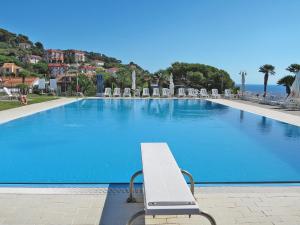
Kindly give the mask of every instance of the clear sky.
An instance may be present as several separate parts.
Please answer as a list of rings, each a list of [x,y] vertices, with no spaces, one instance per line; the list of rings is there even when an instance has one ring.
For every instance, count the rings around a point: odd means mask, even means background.
[[[41,41],[46,48],[77,49],[100,52],[120,59],[125,63],[133,61],[152,72],[167,67],[175,61],[209,64],[226,70],[236,82],[240,83],[238,72],[242,70],[248,71],[247,83],[255,83],[259,84],[263,82],[262,74],[257,72],[260,65],[268,63],[275,65],[277,74],[269,82],[275,84],[278,78],[287,74],[286,67],[292,63],[300,63],[300,0],[294,0],[105,0],[74,0],[70,1],[62,0],[14,0],[12,1],[1,1],[0,27],[16,33],[22,33],[28,36],[34,41]]]

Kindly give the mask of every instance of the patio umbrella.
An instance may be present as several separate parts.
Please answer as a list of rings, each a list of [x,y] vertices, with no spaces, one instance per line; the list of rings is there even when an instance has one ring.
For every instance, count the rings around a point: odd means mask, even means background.
[[[246,72],[241,71],[240,73],[241,77],[241,89],[242,95],[245,91],[245,80]]]
[[[134,90],[136,89],[136,73],[134,69],[132,72],[132,88],[131,86],[132,90]]]
[[[174,96],[174,85],[173,78],[173,74],[172,73],[170,74],[169,83],[170,95],[173,96]]]
[[[291,87],[291,94],[290,96],[294,98],[300,98],[300,71],[296,74],[295,79]]]

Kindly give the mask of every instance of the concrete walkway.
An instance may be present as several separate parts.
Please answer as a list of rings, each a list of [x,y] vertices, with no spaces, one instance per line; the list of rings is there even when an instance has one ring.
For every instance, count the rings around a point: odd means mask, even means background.
[[[215,99],[206,99],[210,101],[221,104],[235,108],[252,113],[263,116],[283,122],[298,126],[300,126],[300,111],[287,111],[280,109],[277,107],[259,104],[246,101],[237,100]]]
[[[66,104],[71,103],[78,100],[75,98],[60,98],[58,99],[44,102],[40,103],[33,104],[20,107],[6,110],[0,111],[0,124],[16,119],[30,115],[53,108],[61,106]]]
[[[60,189],[54,188],[19,189],[13,194],[14,188],[6,189],[0,187],[0,225],[59,225],[125,225],[130,216],[139,210],[143,208],[142,197],[140,189],[137,194],[138,198],[138,203],[126,203],[126,199],[128,195],[128,189],[124,188],[68,188]],[[218,225],[300,225],[300,187],[198,187],[195,192],[195,196],[202,210],[207,212],[214,216]],[[152,225],[156,224],[189,225],[200,224],[205,225],[209,224],[205,219],[198,216],[193,216],[189,219],[188,216],[157,216],[156,218],[148,217],[142,217],[136,221],[135,225]]]

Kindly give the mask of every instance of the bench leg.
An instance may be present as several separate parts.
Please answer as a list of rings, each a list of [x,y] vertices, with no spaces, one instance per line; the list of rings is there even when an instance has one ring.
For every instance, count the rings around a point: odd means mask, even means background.
[[[128,203],[132,202],[136,202],[135,198],[133,197],[134,185],[134,179],[139,175],[143,174],[143,171],[141,170],[133,174],[130,180],[130,188],[129,192],[130,191],[128,199],[127,197],[127,201]]]
[[[216,225],[216,222],[214,218],[210,215],[204,212],[200,212],[199,215],[204,217],[209,220],[209,221],[211,225]]]
[[[132,216],[128,221],[126,224],[127,225],[132,225],[133,221],[140,216],[145,215],[145,210],[144,209],[140,211],[139,211]]]
[[[191,188],[191,192],[194,196],[194,184],[195,186],[194,180],[192,176],[188,171],[184,170],[181,169],[182,174],[183,174],[189,177],[190,183],[190,187],[191,185],[190,190]]]

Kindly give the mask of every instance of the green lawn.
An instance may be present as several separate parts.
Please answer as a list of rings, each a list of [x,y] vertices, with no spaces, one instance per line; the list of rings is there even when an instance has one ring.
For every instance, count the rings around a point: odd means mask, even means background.
[[[28,104],[33,104],[48,101],[56,99],[58,99],[58,97],[54,96],[39,95],[31,94],[32,95],[28,95]],[[19,101],[15,100],[7,101],[1,101],[0,99],[0,111],[12,108],[20,107],[22,106]]]

